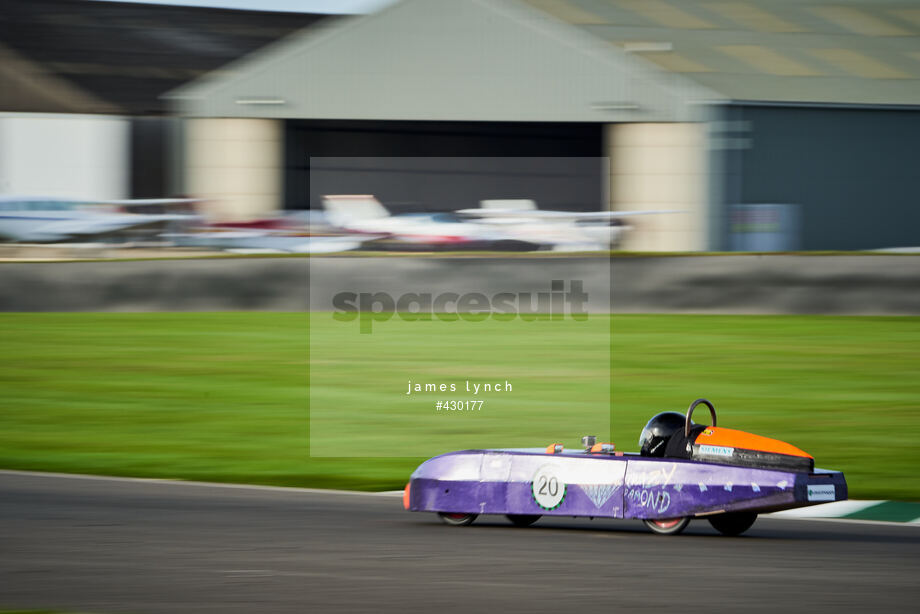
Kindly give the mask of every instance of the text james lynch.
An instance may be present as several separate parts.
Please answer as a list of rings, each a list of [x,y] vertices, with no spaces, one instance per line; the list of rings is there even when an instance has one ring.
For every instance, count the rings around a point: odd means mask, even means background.
[[[502,383],[476,383],[465,380],[465,390],[477,396],[481,392],[513,392],[512,384],[507,380]],[[408,379],[408,387],[406,395],[421,392],[457,392],[457,384],[453,383],[448,384],[444,383],[438,384],[429,383],[425,384],[414,383]]]

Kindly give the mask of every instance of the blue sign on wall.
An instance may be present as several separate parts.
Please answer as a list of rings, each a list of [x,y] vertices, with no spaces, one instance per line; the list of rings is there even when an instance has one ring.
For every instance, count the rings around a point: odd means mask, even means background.
[[[795,251],[800,249],[801,241],[799,206],[791,204],[740,204],[730,206],[729,234],[731,251],[752,251],[756,252]]]

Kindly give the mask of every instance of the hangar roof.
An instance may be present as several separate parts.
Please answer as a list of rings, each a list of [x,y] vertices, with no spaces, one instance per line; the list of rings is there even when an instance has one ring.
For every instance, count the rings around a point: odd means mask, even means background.
[[[914,0],[403,0],[374,14],[333,20],[308,29],[168,94],[182,114],[203,116],[280,117],[326,119],[424,119],[480,121],[683,121],[705,115],[703,103],[734,101],[807,104],[920,105],[920,5]]]
[[[91,2],[84,0],[0,0],[0,111],[154,114],[165,112],[166,105],[159,95],[322,18],[314,14],[247,11],[115,2]]]
[[[516,0],[404,0],[373,14],[338,19],[316,25],[224,68],[222,76],[211,75],[169,93],[182,114],[200,116],[394,120],[603,122],[620,121],[686,121],[700,112],[686,103],[718,96],[683,75],[671,73]]]
[[[530,5],[611,44],[643,58],[668,71],[684,75],[730,99],[740,101],[863,104],[874,105],[920,105],[920,3],[913,0],[523,0]]]

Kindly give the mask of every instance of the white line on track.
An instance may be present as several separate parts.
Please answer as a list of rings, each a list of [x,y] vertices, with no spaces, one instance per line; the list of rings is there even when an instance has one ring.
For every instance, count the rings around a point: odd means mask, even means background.
[[[897,526],[901,526],[920,527],[920,523],[908,522],[885,521],[877,520],[868,520],[849,518],[821,517],[800,517],[778,516],[775,513],[771,514],[766,514],[762,517],[777,520],[787,520],[830,522],[845,523],[862,525]]]
[[[391,497],[402,496],[403,491],[392,491],[374,492],[346,490],[273,486],[230,483],[222,483],[155,478],[141,478],[84,474],[78,474],[13,470],[0,470],[0,475],[18,475],[22,476],[121,482],[147,484],[183,485],[214,488],[252,490],[297,493],[332,494],[358,496]]]
[[[824,517],[836,517],[845,516],[874,506],[886,502],[882,500],[846,500],[842,501],[830,502],[817,505],[781,511],[773,514],[778,517],[801,518]]]

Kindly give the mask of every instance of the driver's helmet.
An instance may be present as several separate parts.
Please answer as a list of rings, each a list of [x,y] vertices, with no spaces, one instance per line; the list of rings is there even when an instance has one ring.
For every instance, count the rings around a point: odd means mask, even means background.
[[[685,416],[677,412],[669,411],[657,414],[646,424],[641,433],[639,440],[640,452],[641,456],[663,457],[669,439],[675,434],[684,429],[685,423]]]

